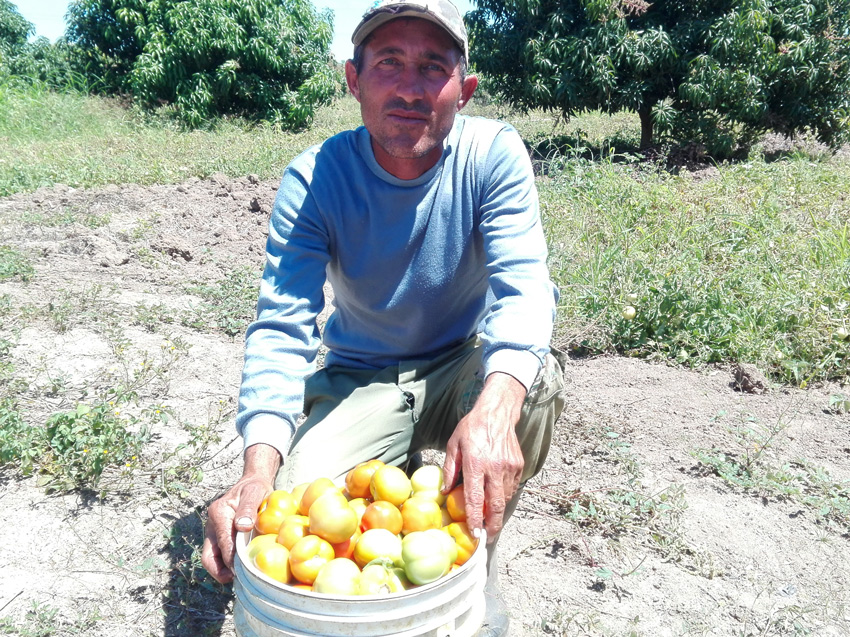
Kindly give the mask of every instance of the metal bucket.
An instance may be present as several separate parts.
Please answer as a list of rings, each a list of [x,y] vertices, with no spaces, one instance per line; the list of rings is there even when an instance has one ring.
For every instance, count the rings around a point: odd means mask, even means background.
[[[236,538],[234,623],[238,637],[391,637],[472,637],[482,625],[485,609],[484,588],[486,581],[486,542],[483,536],[470,559],[463,565],[437,581],[400,593],[384,596],[339,596],[314,593],[285,586],[259,571],[247,556],[247,545],[251,538],[250,533],[239,533]]]

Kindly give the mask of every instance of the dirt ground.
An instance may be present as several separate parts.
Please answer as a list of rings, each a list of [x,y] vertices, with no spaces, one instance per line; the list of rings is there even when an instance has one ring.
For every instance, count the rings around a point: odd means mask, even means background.
[[[262,264],[267,218],[277,183],[215,177],[174,186],[116,186],[84,191],[58,186],[0,200],[0,243],[27,257],[35,270],[26,282],[17,276],[0,283],[5,363],[13,363],[19,407],[29,423],[41,424],[53,413],[93,399],[140,368],[152,370],[138,389],[138,406],[167,405],[174,417],[156,425],[140,459],[130,468],[105,472],[102,497],[89,489],[56,495],[10,468],[0,471],[0,635],[233,635],[231,590],[212,581],[199,565],[205,507],[239,476],[241,447],[232,420],[242,365],[242,338],[227,327],[239,312],[204,296],[199,285],[235,291],[240,272],[257,272]],[[569,398],[544,471],[530,484],[499,545],[502,586],[513,616],[513,635],[850,635],[849,483],[850,479],[850,415],[830,408],[832,397],[849,389],[836,386],[744,392],[735,389],[732,371],[725,366],[697,371],[615,357],[570,360],[566,368]],[[187,480],[186,468],[201,468],[202,481]]]

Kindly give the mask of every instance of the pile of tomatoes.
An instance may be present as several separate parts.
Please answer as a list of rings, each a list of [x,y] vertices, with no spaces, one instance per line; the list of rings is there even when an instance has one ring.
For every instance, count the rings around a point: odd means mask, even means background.
[[[463,485],[458,485],[447,495],[442,494],[442,470],[436,466],[422,466],[409,477],[403,470],[374,459],[357,465],[347,474],[344,489],[336,486],[328,477],[294,487],[293,491],[277,490],[271,493],[261,505],[253,538],[248,546],[248,555],[257,569],[281,583],[320,593],[339,595],[386,595],[435,581],[466,562],[475,550],[477,542],[466,525]]]

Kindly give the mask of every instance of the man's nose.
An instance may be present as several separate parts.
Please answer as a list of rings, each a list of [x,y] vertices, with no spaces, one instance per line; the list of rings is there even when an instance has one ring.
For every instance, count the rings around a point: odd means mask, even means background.
[[[399,75],[396,90],[398,96],[409,102],[420,99],[424,96],[424,88],[421,74],[417,68],[406,67]]]

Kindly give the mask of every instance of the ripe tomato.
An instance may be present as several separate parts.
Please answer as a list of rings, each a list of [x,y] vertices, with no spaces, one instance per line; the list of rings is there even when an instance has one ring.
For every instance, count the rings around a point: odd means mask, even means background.
[[[275,543],[262,546],[257,552],[254,558],[254,563],[259,570],[268,576],[278,581],[285,583],[289,581],[292,575],[289,562],[290,552],[282,545]]]
[[[364,532],[369,529],[383,528],[388,530],[395,535],[402,531],[403,523],[403,519],[401,511],[393,504],[384,500],[377,500],[369,505],[364,512],[361,521],[361,528]]]
[[[411,484],[410,480],[402,469],[389,465],[387,465],[377,470],[372,477],[370,484],[370,490],[373,500],[386,500],[397,506],[401,506],[402,503],[410,497],[411,491]]]
[[[310,484],[308,481],[307,483],[303,483],[296,486],[291,490],[291,493],[296,502],[300,503],[302,497],[307,488],[308,488]]]
[[[406,535],[411,532],[418,531],[423,531],[429,529],[439,529],[442,525],[442,517],[440,507],[435,500],[424,497],[414,496],[405,501],[401,508],[401,514],[403,521],[402,534]]]
[[[313,584],[318,573],[323,565],[335,558],[332,546],[325,540],[314,535],[308,535],[297,541],[289,553],[289,562],[292,574],[298,581],[307,584]]]
[[[335,558],[323,565],[318,572],[312,586],[312,591],[318,593],[340,595],[354,595],[358,593],[360,577],[360,569],[352,560],[345,558]]]
[[[370,498],[370,484],[372,476],[378,469],[385,465],[382,461],[375,459],[366,462],[360,463],[350,470],[346,476],[346,490],[351,498]]]
[[[339,558],[343,557],[353,559],[354,550],[357,542],[361,535],[361,531],[358,529],[352,536],[343,542],[332,544],[335,553],[335,557]]]
[[[354,560],[361,568],[373,560],[379,558],[387,558],[400,566],[402,541],[398,536],[385,529],[368,529],[361,535],[355,546],[354,553]]]
[[[443,529],[454,539],[457,549],[457,558],[454,564],[462,565],[470,558],[477,546],[478,540],[473,537],[465,522],[453,522]]]
[[[277,542],[289,549],[291,549],[297,541],[309,534],[309,517],[298,515],[293,515],[285,518],[277,536]]]
[[[309,510],[312,505],[321,495],[330,490],[340,491],[329,478],[318,478],[309,484],[300,500],[298,514],[306,516],[309,514]]]
[[[247,553],[249,558],[253,559],[261,548],[266,547],[277,542],[277,534],[267,534],[263,535],[258,535],[253,538],[252,539],[247,546]]]
[[[291,493],[285,490],[275,490],[266,498],[266,504],[268,508],[275,508],[283,510],[287,515],[291,515],[297,513],[298,505],[298,501],[293,497]]]
[[[349,506],[354,509],[357,514],[358,518],[358,525],[359,527],[363,515],[366,509],[372,501],[365,498],[357,498],[349,501]]]
[[[463,484],[459,484],[447,494],[445,505],[449,514],[454,521],[466,521],[466,515],[464,493]]]
[[[443,473],[441,468],[435,465],[424,465],[415,471],[411,477],[412,496],[428,497],[436,501],[438,505],[443,505],[446,496],[441,493],[443,485]]]
[[[284,520],[288,515],[283,509],[267,507],[259,513],[255,526],[256,531],[261,535],[270,534],[277,534]]]
[[[331,544],[340,543],[351,537],[357,529],[357,514],[339,490],[328,490],[313,503],[309,510],[309,526],[310,532],[326,540]]]

